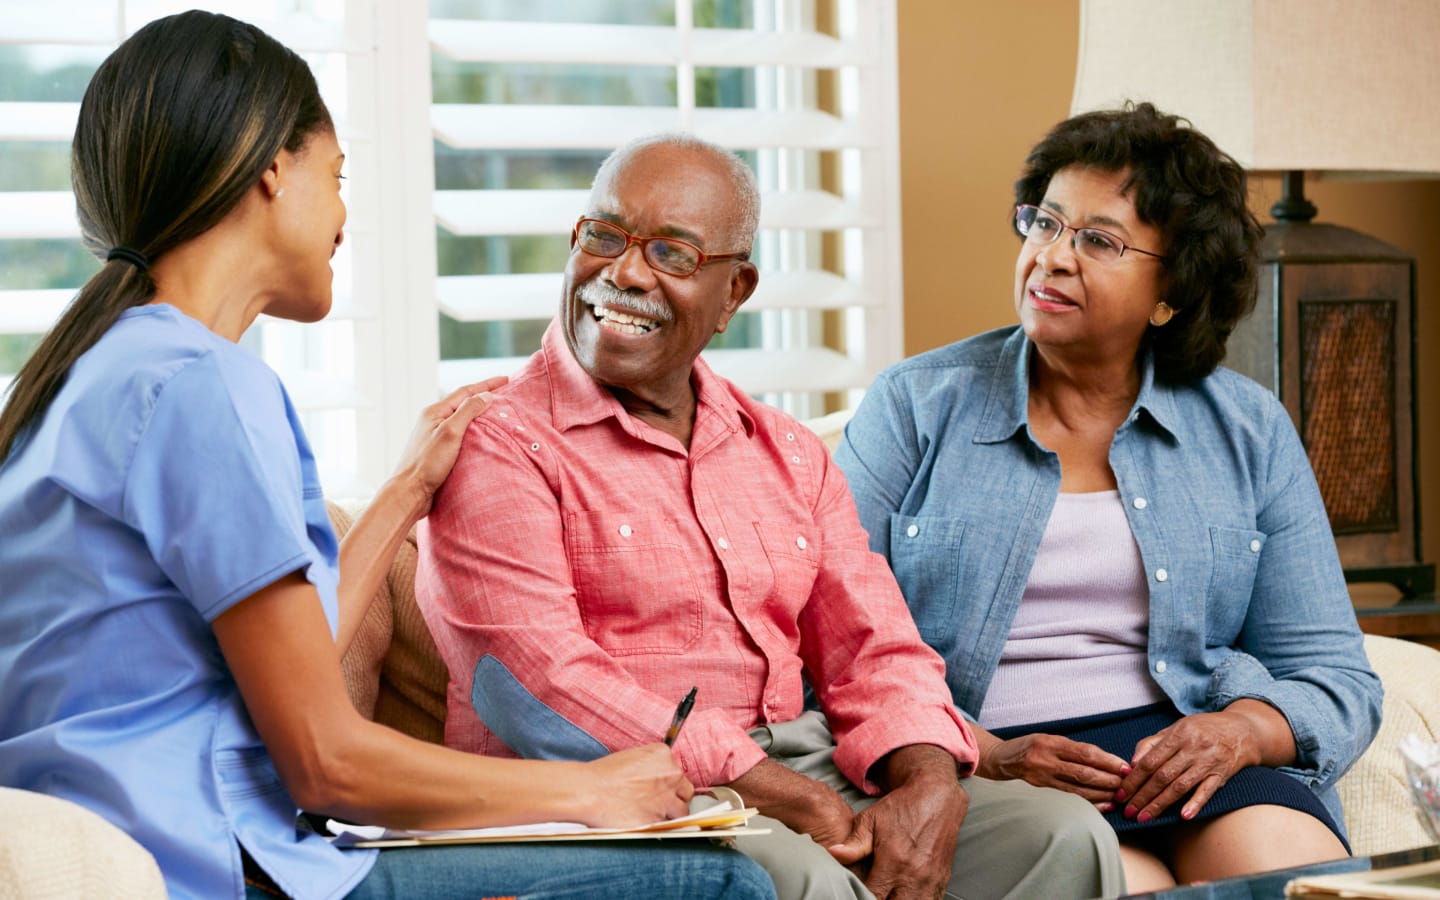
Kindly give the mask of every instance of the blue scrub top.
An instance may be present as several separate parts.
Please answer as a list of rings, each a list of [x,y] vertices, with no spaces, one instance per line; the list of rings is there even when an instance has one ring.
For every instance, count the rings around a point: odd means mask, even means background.
[[[169,305],[131,308],[76,364],[51,406],[0,467],[0,784],[64,797],[92,809],[137,839],[156,857],[172,897],[244,896],[238,842],[294,897],[342,897],[369,872],[374,851],[340,851],[296,825],[296,810],[255,730],[209,624],[231,606],[291,572],[302,571],[317,590],[333,635],[337,620],[337,550],[307,440],[280,380],[262,361]]]

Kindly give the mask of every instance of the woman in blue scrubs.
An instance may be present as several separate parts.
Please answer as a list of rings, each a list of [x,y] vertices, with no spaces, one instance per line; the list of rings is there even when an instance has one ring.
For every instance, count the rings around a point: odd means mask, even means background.
[[[73,149],[73,184],[86,245],[105,260],[17,376],[0,417],[0,755],[0,784],[66,797],[92,809],[136,838],[156,857],[172,897],[337,896],[773,897],[763,873],[738,853],[702,846],[515,845],[342,852],[304,827],[296,808],[400,828],[453,828],[559,820],[620,826],[684,814],[692,789],[662,744],[580,764],[481,758],[417,741],[361,718],[349,701],[338,664],[399,544],[450,470],[465,426],[487,406],[486,383],[469,387],[426,409],[401,465],[340,547],[327,519],[312,454],[285,389],[273,372],[235,343],[261,313],[302,321],[322,319],[331,305],[330,258],[343,239],[342,156],[329,115],[304,61],[256,28],[223,16],[193,11],[149,24],[120,46],[99,68],[82,101]]]

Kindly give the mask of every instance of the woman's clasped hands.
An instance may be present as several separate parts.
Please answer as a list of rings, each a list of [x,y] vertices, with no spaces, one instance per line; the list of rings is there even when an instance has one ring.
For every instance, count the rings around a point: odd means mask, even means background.
[[[1031,734],[995,743],[982,752],[979,774],[989,777],[1022,779],[1034,785],[1059,789],[1082,796],[1103,812],[1121,808],[1125,817],[1147,822],[1188,796],[1180,817],[1192,820],[1207,801],[1242,767],[1264,764],[1249,716],[1229,708],[1221,712],[1190,715],[1139,742],[1129,762],[1094,745],[1051,734]]]
[[[1181,810],[1181,819],[1192,820],[1207,801],[1237,772],[1246,766],[1264,764],[1249,718],[1242,713],[1228,709],[1218,712],[1189,715],[1137,743],[1131,772],[1126,776],[1115,796],[1116,805],[1123,803],[1126,818],[1149,821],[1189,794],[1189,799]]]

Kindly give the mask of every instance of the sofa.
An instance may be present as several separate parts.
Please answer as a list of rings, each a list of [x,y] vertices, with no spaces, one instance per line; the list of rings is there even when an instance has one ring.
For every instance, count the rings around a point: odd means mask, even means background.
[[[0,788],[0,899],[97,896],[132,898],[165,897],[155,862],[139,844],[89,811],[69,802],[27,792]],[[1382,725],[1371,747],[1339,783],[1351,845],[1357,857],[1433,844],[1420,821],[1409,794],[1398,743],[1407,733],[1440,743],[1440,650],[1392,638],[1367,634],[1364,647],[1385,688]],[[443,741],[447,673],[416,605],[414,587],[417,553],[413,531],[398,553],[343,663],[351,699],[364,716],[435,744]],[[847,414],[841,412],[807,422],[834,449]],[[336,532],[343,537],[359,507],[329,506]]]

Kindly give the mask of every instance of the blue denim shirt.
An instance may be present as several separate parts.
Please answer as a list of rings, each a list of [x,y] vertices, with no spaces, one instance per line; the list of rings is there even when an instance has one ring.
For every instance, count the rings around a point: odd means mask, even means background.
[[[1321,497],[1303,447],[1284,408],[1268,390],[1225,368],[1183,387],[1156,382],[1148,362],[1135,406],[1114,435],[1109,459],[1145,569],[1150,593],[1149,672],[1183,714],[1216,711],[1241,698],[1261,699],[1285,715],[1293,731],[1299,758],[1285,770],[1312,788],[1342,822],[1334,783],[1369,744],[1380,723],[1381,685],[1368,664]],[[989,332],[899,363],[879,376],[849,424],[835,458],[849,481],[873,550],[888,557],[923,637],[946,659],[948,683],[958,707],[976,717],[1001,655],[1061,483],[1060,459],[1037,441],[1028,423],[1028,371],[1032,346],[1019,327]]]

